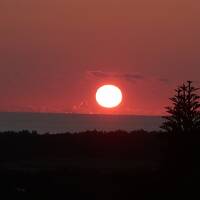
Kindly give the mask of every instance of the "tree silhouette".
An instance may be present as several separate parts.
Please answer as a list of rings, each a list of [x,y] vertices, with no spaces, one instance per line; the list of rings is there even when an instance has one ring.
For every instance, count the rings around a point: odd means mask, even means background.
[[[183,83],[183,85],[178,87],[175,91],[175,95],[171,98],[170,99],[172,102],[172,106],[170,106],[166,107],[167,113],[170,115],[162,117],[166,120],[162,124],[161,128],[168,132],[183,133],[188,133],[194,131],[200,130],[200,112],[199,107],[200,109],[200,101],[199,103],[200,96],[195,92],[200,89],[192,86],[192,81],[187,81],[187,84]]]

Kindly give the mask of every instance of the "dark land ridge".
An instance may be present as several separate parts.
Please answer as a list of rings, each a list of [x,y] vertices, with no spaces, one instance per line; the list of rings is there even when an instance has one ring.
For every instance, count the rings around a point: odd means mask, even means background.
[[[27,199],[45,198],[68,199],[141,199],[154,197],[158,197],[164,199],[175,198],[175,196],[191,198],[192,195],[198,195],[200,175],[200,136],[199,132],[188,133],[180,134],[176,133],[154,132],[147,132],[142,130],[127,132],[121,130],[110,132],[99,132],[95,130],[72,134],[68,133],[58,134],[47,134],[41,135],[36,132],[23,131],[19,132],[0,132],[0,194],[8,198],[13,197],[23,197]]]

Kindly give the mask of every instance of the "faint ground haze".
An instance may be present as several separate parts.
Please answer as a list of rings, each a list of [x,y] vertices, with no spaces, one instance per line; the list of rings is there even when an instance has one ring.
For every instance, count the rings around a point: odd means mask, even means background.
[[[159,130],[159,126],[160,126],[162,122],[162,118],[158,116],[145,116],[123,115],[110,115],[76,114],[61,114],[39,113],[0,113],[0,131],[6,131],[10,130],[14,131],[25,130],[31,130],[29,131],[35,130],[41,133],[56,133],[73,132],[77,132],[89,130],[95,130],[110,131],[121,130],[130,131],[134,130],[143,129],[148,131]]]

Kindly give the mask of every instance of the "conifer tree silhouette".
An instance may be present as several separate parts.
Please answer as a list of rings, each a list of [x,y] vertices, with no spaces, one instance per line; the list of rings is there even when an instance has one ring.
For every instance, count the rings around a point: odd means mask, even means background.
[[[175,91],[175,95],[171,98],[170,99],[172,102],[172,106],[170,106],[166,107],[166,112],[167,110],[168,116],[163,117],[165,120],[162,125],[161,128],[168,132],[183,133],[191,133],[189,132],[200,130],[200,112],[199,107],[200,109],[200,101],[199,103],[200,96],[195,92],[200,89],[192,86],[192,81],[187,81],[187,84],[184,83],[183,85],[178,87]]]

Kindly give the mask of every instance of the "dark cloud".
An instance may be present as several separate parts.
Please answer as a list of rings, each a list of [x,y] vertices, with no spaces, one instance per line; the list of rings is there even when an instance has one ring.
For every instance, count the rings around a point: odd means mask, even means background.
[[[112,74],[111,73],[107,73],[100,71],[87,71],[87,75],[91,76],[89,77],[94,77],[102,79],[107,78],[112,76]]]
[[[142,80],[148,81],[152,82],[152,81],[158,84],[158,82],[162,83],[163,84],[168,85],[170,84],[170,80],[164,77],[148,77],[148,76],[146,77],[138,73],[119,73],[105,72],[98,70],[94,71],[90,70],[92,71],[87,71],[87,76],[91,78],[98,79],[102,80],[111,78],[123,80],[128,81],[134,83],[137,81]]]
[[[87,75],[90,77],[101,79],[114,78],[120,79],[128,81],[132,81],[141,80],[145,78],[143,76],[139,74],[127,73],[113,73],[109,72],[95,71],[87,71]]]
[[[157,80],[165,84],[169,84],[170,83],[169,79],[165,78],[160,78]]]
[[[145,79],[144,78],[142,75],[138,74],[130,74],[126,73],[128,74],[123,74],[119,75],[119,77],[124,79],[128,81],[132,81]]]

